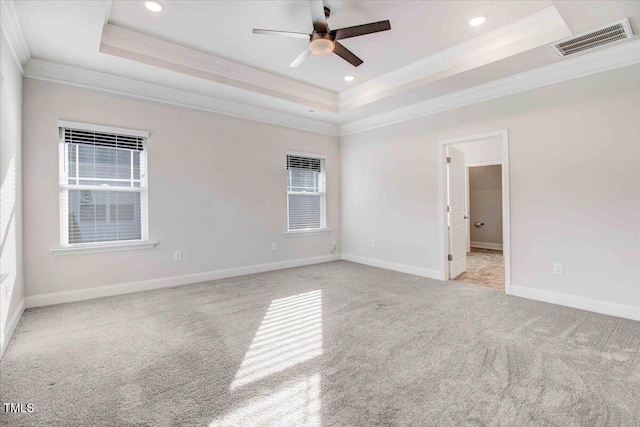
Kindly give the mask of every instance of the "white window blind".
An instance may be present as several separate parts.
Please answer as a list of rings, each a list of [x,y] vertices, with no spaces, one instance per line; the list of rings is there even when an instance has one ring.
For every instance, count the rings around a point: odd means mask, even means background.
[[[294,155],[287,155],[287,182],[288,204],[288,231],[317,230],[326,228],[326,188],[324,164],[325,159]]]
[[[146,138],[138,136],[64,127],[60,127],[59,153],[60,157],[60,191],[61,247],[99,243],[148,240],[147,181],[147,159],[145,149]]]

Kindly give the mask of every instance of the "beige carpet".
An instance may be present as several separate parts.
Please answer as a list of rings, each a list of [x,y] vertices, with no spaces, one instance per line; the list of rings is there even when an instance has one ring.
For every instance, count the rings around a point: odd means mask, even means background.
[[[34,403],[35,413],[0,414],[0,424],[10,426],[394,426],[640,426],[640,323],[510,296],[501,291],[455,282],[442,282],[342,261],[179,287],[26,310],[0,365],[0,395],[3,402]]]
[[[505,289],[505,265],[502,251],[475,248],[471,248],[471,252],[467,254],[467,271],[456,278],[455,280],[470,284],[488,287],[495,289]]]

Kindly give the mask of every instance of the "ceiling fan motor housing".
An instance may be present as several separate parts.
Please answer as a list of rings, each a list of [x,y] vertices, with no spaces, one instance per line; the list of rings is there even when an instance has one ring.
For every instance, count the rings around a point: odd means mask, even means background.
[[[310,41],[319,40],[328,40],[332,42],[334,42],[334,37],[330,34],[332,33],[321,33],[313,32],[310,37]]]

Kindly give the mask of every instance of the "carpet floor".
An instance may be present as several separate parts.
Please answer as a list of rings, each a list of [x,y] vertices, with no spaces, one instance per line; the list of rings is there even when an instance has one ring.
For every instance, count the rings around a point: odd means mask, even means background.
[[[505,289],[505,263],[502,251],[477,248],[471,248],[471,252],[467,253],[467,270],[454,279],[465,283],[489,287],[496,289]]]
[[[14,426],[384,426],[395,425],[470,426],[640,426],[640,322],[632,321],[505,295],[502,291],[454,282],[442,282],[342,261],[106,298],[26,310],[0,365],[0,393],[2,402],[33,403],[34,413],[0,414],[0,424]]]

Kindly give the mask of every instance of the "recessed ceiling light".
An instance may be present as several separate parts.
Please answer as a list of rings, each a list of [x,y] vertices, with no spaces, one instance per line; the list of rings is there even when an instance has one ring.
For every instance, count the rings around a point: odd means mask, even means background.
[[[344,77],[344,80],[348,82],[350,82],[356,79],[355,78],[355,77],[351,75],[348,75]]]
[[[473,26],[477,26],[481,25],[486,21],[486,17],[484,16],[479,16],[474,18],[469,21],[469,25]]]
[[[154,0],[149,0],[144,2],[144,4],[147,9],[153,12],[161,12],[164,8],[163,4],[158,1]]]

